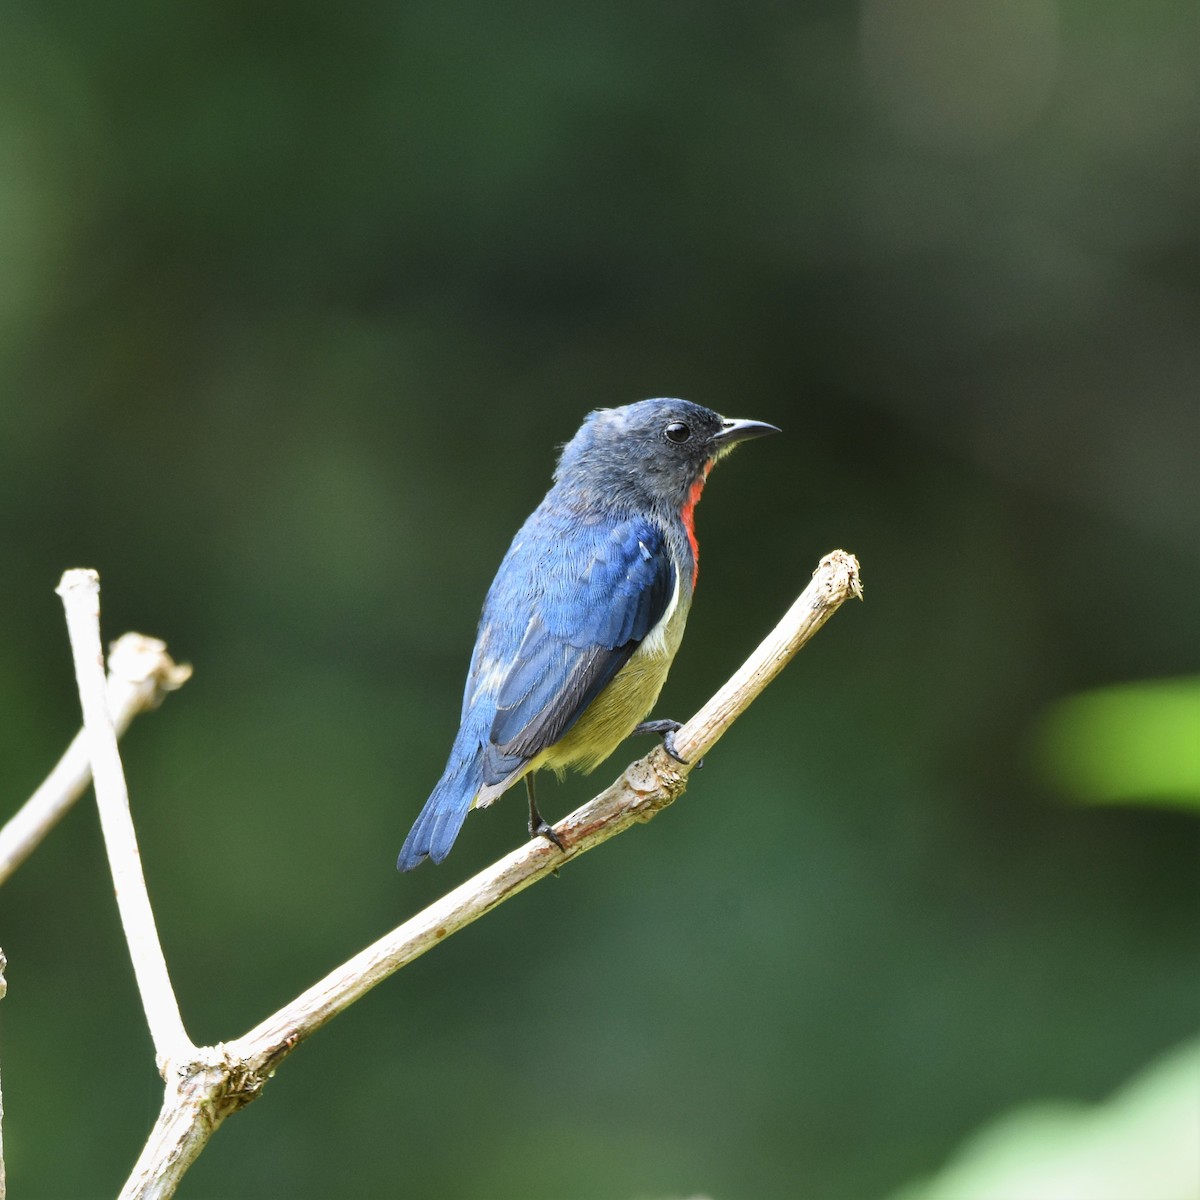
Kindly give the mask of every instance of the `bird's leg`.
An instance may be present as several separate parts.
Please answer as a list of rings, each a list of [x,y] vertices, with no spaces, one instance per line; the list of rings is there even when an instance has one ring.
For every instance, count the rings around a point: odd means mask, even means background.
[[[684,765],[688,765],[688,761],[676,752],[674,741],[674,734],[683,727],[681,722],[670,719],[661,719],[641,722],[632,731],[632,735],[641,735],[648,734],[661,735],[663,748],[669,756]],[[694,770],[702,769],[705,760],[701,759],[695,764]]]
[[[560,850],[565,851],[565,847],[551,825],[542,818],[536,804],[533,776],[532,772],[524,776],[529,802],[529,832],[531,838],[541,836],[553,843]]]

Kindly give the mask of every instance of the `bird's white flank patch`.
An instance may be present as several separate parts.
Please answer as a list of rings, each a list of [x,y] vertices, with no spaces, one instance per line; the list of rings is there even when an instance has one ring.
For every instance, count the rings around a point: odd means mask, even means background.
[[[647,635],[638,649],[638,653],[652,657],[666,656],[671,657],[675,654],[682,636],[682,623],[674,621],[679,608],[680,594],[680,585],[678,572],[676,572],[675,586],[669,603],[661,619]]]

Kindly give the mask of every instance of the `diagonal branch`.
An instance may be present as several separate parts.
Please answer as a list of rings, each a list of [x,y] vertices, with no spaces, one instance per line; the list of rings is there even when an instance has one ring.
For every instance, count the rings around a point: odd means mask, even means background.
[[[101,824],[119,910],[160,1069],[164,1076],[171,1061],[189,1061],[196,1050],[185,1032],[161,948],[143,874],[114,725],[107,700],[99,621],[99,580],[95,570],[75,569],[65,572],[57,590],[65,610]]]
[[[537,838],[489,867],[372,944],[236,1041],[197,1050],[190,1063],[177,1062],[168,1075],[163,1107],[149,1139],[121,1194],[121,1200],[163,1200],[173,1195],[178,1182],[225,1117],[256,1097],[280,1063],[298,1044],[388,976],[523,889],[637,822],[649,820],[683,792],[691,766],[674,761],[660,748],[628,767],[614,784],[554,827],[566,851],[558,851]],[[824,557],[806,590],[733,678],[675,736],[676,750],[693,761],[712,745],[846,599],[862,597],[857,559],[841,550]]]
[[[566,853],[537,837],[473,877],[365,949],[226,1049],[258,1070],[268,1069],[298,1043],[397,969],[539,879],[635,823],[647,821],[682,794],[693,763],[714,746],[727,729],[846,598],[862,596],[855,559],[837,551],[823,560],[811,583],[772,632],[717,694],[674,736],[675,749],[688,763],[675,761],[660,748],[630,766],[614,784],[554,826]]]
[[[85,734],[81,730],[44,782],[0,830],[0,886],[10,877],[87,788],[92,778],[91,763]],[[118,738],[123,735],[135,716],[158,706],[166,693],[180,688],[192,674],[190,665],[174,663],[161,640],[130,632],[111,644],[108,662],[107,702]]]

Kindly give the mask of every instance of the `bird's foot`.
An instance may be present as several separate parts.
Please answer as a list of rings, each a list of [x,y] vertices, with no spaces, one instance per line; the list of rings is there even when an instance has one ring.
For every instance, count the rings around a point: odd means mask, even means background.
[[[549,841],[561,851],[565,852],[566,848],[551,824],[545,821],[537,807],[533,775],[528,773],[525,777],[529,808],[529,820],[528,827],[530,838],[542,837]]]
[[[561,851],[565,852],[566,848],[551,824],[539,817],[535,822],[532,818],[529,823],[530,838],[542,837],[549,841]]]
[[[660,735],[662,739],[662,745],[667,754],[676,761],[684,765],[689,765],[687,760],[678,753],[675,747],[674,736],[683,726],[680,722],[670,719],[661,719],[642,722],[631,732],[635,735],[646,734]],[[703,768],[705,760],[699,759],[693,769],[698,770]]]

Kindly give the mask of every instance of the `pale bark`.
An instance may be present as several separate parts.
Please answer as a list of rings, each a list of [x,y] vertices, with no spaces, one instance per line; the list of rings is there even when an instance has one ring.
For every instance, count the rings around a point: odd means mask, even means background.
[[[81,731],[39,788],[0,829],[0,885],[6,881],[89,786],[93,773],[85,734]],[[191,666],[174,663],[161,640],[128,632],[111,645],[108,660],[107,702],[118,738],[123,735],[135,716],[158,706],[166,694],[181,687],[192,674]]]
[[[76,569],[65,572],[57,590],[64,603],[102,832],[120,916],[161,1073],[166,1077],[167,1063],[187,1060],[196,1050],[185,1032],[161,947],[143,873],[113,721],[108,704],[99,619],[99,580],[96,571]]]
[[[843,602],[862,595],[857,560],[837,550],[822,560],[811,582],[777,626],[732,677],[674,737],[675,750],[688,762],[677,762],[660,747],[628,767],[614,784],[554,826],[564,851],[539,838],[529,841],[370,945],[237,1040],[212,1046],[193,1047],[184,1032],[158,945],[133,838],[115,740],[103,701],[98,625],[98,585],[92,572],[67,572],[62,591],[76,593],[77,607],[72,632],[85,714],[96,771],[104,831],[119,891],[138,893],[125,926],[166,1086],[161,1114],[121,1194],[121,1200],[166,1200],[224,1118],[258,1096],[283,1059],[304,1039],[398,969],[530,885],[637,822],[647,821],[682,794],[693,766]],[[134,949],[137,939],[151,943],[151,953]]]

